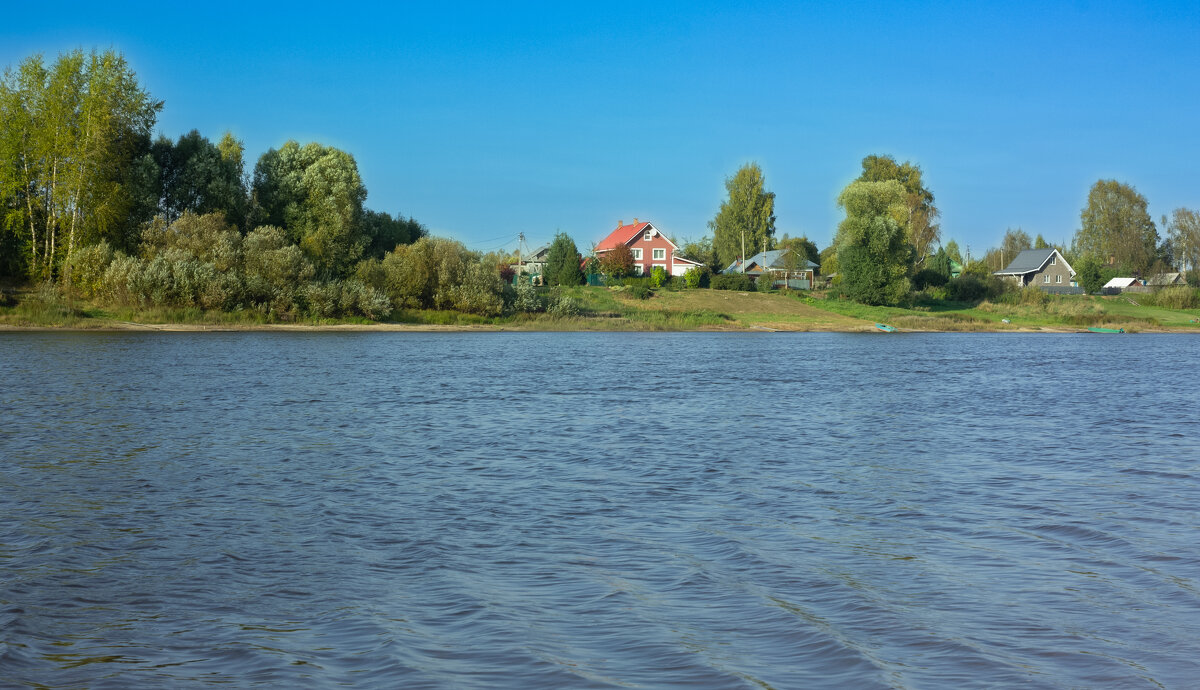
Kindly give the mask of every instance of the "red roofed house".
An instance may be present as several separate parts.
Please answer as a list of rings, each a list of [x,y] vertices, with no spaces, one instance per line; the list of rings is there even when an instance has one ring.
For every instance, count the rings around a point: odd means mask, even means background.
[[[633,254],[635,271],[640,275],[648,275],[655,266],[662,266],[670,276],[681,276],[690,268],[702,264],[676,255],[677,246],[649,222],[640,222],[635,218],[634,223],[627,225],[618,220],[618,227],[596,246],[595,251],[598,256],[623,244],[628,246]]]

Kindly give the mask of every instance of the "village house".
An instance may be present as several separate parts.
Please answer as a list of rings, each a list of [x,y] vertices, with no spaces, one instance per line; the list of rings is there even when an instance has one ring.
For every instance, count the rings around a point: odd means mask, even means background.
[[[1051,292],[1072,292],[1071,288],[1077,287],[1074,277],[1076,273],[1057,249],[1053,248],[1031,249],[1020,252],[1004,270],[994,272],[994,275],[1009,278],[1015,281],[1020,288],[1035,286]]]
[[[743,273],[752,277],[756,282],[765,272],[773,276],[775,283],[781,285],[786,279],[788,288],[799,289],[811,289],[816,272],[819,266],[806,258],[800,258],[789,268],[789,255],[792,249],[782,249],[758,253],[745,261],[744,266],[741,259],[736,260],[721,272],[726,274]]]
[[[631,225],[618,220],[618,227],[596,246],[595,252],[598,257],[622,245],[628,246],[633,256],[635,272],[639,275],[647,275],[656,267],[660,266],[671,276],[682,276],[688,269],[702,264],[676,255],[678,247],[650,222],[642,222],[635,218]]]
[[[1187,282],[1184,274],[1177,272],[1169,272],[1167,273],[1162,273],[1151,276],[1146,282],[1147,286],[1158,288],[1172,286],[1186,286]]]

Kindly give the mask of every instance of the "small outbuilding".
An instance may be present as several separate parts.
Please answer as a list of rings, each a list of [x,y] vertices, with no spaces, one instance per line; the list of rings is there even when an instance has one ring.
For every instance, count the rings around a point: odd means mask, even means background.
[[[1150,287],[1187,286],[1187,281],[1183,274],[1178,272],[1156,274],[1152,276],[1146,281],[1146,285]]]

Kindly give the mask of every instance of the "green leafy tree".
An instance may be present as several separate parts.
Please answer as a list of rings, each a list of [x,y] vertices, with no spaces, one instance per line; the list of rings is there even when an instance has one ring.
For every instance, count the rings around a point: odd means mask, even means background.
[[[1081,212],[1081,226],[1075,236],[1075,250],[1080,254],[1092,254],[1103,262],[1113,264],[1138,275],[1145,275],[1157,258],[1159,238],[1156,227],[1148,212],[1146,199],[1131,186],[1112,180],[1099,180],[1091,188],[1086,205]]]
[[[742,256],[743,245],[748,256],[760,251],[769,249],[775,230],[774,202],[775,194],[766,190],[763,172],[755,162],[745,165],[724,182],[729,197],[723,201],[717,214],[708,225],[713,233],[713,239],[719,266],[723,268]]]
[[[1163,217],[1163,224],[1167,230],[1175,258],[1183,270],[1195,270],[1200,268],[1200,213],[1186,208],[1176,208],[1169,219]]]
[[[952,261],[961,265],[964,265],[963,257],[956,241],[952,239],[945,245],[946,256]]]
[[[661,287],[667,283],[670,277],[665,268],[661,266],[654,266],[651,271],[650,278],[652,287],[657,288]]]
[[[1044,249],[1053,247],[1043,238],[1043,236],[1039,233],[1034,241],[1032,249]]]
[[[349,272],[368,244],[362,225],[366,192],[353,157],[344,151],[314,143],[301,146],[297,141],[288,141],[278,150],[272,149],[263,154],[254,170],[253,195],[257,207],[256,222],[284,227],[293,241],[310,257],[323,275],[332,276]]]
[[[403,244],[410,244],[428,235],[427,228],[411,217],[406,219],[399,215],[393,216],[387,213],[364,209],[362,227],[363,233],[368,243],[363,251],[366,257],[381,259],[388,252]]]
[[[545,272],[547,284],[551,286],[560,285],[567,286],[580,285],[585,282],[585,278],[580,267],[581,258],[575,243],[566,233],[558,232],[549,248]]]
[[[874,182],[894,180],[900,183],[905,190],[904,211],[901,221],[904,226],[907,241],[912,244],[916,252],[915,265],[922,265],[938,242],[940,236],[939,211],[935,204],[934,194],[924,185],[922,169],[911,162],[898,163],[891,155],[880,156],[870,155],[862,160],[862,172],[857,181]]]
[[[837,257],[840,268],[841,287],[848,298],[861,303],[874,305],[895,304],[907,298],[910,288],[908,277],[912,263],[912,254],[901,219],[907,214],[907,195],[904,187],[895,179],[881,182],[851,182],[838,197],[838,205],[846,211],[846,218],[839,224]]]
[[[45,279],[56,276],[60,265],[69,259],[75,248],[105,237],[124,245],[123,225],[136,201],[130,190],[131,165],[143,152],[162,102],[151,101],[122,56],[112,51],[85,53],[80,49],[60,55],[48,68],[39,54],[26,59],[0,79],[0,167],[0,192],[7,229],[21,228],[17,243],[26,254],[25,264],[28,276]]]
[[[938,251],[933,256],[926,264],[928,269],[948,280],[952,274],[952,267],[950,258],[948,253],[944,247],[939,247]]]
[[[804,236],[792,238],[785,233],[781,239],[775,244],[775,249],[788,249],[793,251],[801,265],[804,259],[819,264],[820,252],[816,244]]]
[[[724,268],[721,264],[711,237],[706,235],[699,240],[693,241],[689,240],[684,242],[680,247],[678,254],[683,257],[702,264],[714,273]]]
[[[1089,254],[1080,259],[1075,265],[1076,271],[1076,280],[1087,294],[1094,294],[1102,288],[1106,281],[1102,270],[1104,266],[1096,256]]]
[[[247,207],[247,192],[243,184],[243,144],[227,131],[218,144],[214,144],[195,129],[173,142],[163,136],[151,146],[151,153],[159,170],[161,199],[159,211],[171,222],[188,212],[200,215],[215,212],[223,213],[227,222],[234,225],[244,224]]]

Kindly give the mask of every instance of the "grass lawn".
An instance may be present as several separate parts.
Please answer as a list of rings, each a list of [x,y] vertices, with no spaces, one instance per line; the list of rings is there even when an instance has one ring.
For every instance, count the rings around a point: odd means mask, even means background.
[[[869,306],[825,297],[821,292],[764,293],[710,290],[655,290],[648,299],[638,299],[628,290],[581,286],[564,290],[579,306],[578,315],[524,314],[490,317],[435,310],[397,310],[382,326],[361,318],[274,321],[256,311],[219,312],[188,308],[110,306],[60,298],[36,287],[9,292],[0,305],[0,326],[99,329],[182,326],[223,329],[353,327],[357,326],[401,329],[409,327],[523,330],[683,330],[874,331],[874,323],[885,323],[903,330],[938,331],[1070,331],[1092,326],[1123,328],[1127,331],[1166,330],[1200,332],[1200,309],[1167,309],[1137,303],[1137,297],[1053,296],[1018,294],[996,302],[964,303],[921,299],[906,307]]]

